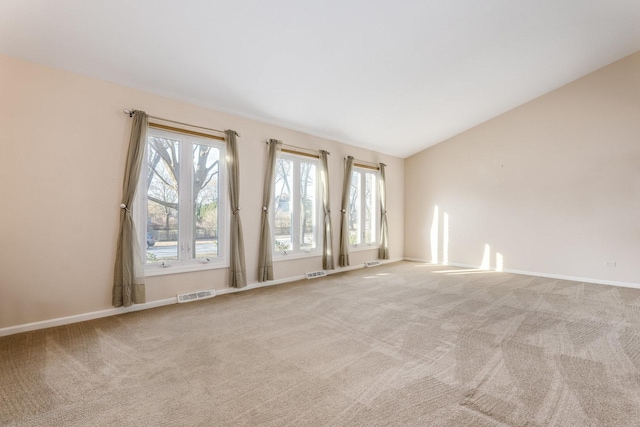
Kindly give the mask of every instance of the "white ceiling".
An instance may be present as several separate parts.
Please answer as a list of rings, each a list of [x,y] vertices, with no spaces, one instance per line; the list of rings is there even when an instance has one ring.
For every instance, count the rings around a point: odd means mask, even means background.
[[[640,0],[320,0],[186,0],[1,0],[0,5],[0,53],[137,88],[405,158],[640,49]]]

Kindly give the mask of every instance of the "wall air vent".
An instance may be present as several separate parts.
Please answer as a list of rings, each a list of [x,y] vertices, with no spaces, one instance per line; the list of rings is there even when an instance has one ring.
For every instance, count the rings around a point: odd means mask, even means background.
[[[367,261],[369,262],[365,262],[365,267],[371,267],[380,265],[380,261]]]
[[[206,290],[177,295],[178,303],[183,303],[198,300],[204,299],[211,298],[215,296],[215,292],[214,288],[209,290]]]
[[[324,271],[316,271],[312,272],[309,272],[305,273],[307,279],[309,279],[326,276],[328,274]]]

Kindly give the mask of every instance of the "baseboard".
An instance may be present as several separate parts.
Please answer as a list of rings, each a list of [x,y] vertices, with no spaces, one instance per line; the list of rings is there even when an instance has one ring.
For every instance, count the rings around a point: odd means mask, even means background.
[[[249,285],[243,288],[227,288],[220,290],[216,290],[216,295],[228,294],[250,290],[265,287],[302,280],[306,280],[306,275],[300,275],[287,278],[271,280],[272,281],[260,282]],[[337,268],[333,270],[326,270],[327,275],[330,275],[353,270],[364,268],[364,263],[357,265]],[[403,261],[405,258],[394,258],[396,259],[384,260],[379,260],[381,265],[390,263]]]
[[[504,269],[503,272],[530,276],[541,277],[578,282],[598,284],[623,287],[640,289],[640,283],[634,283],[613,281],[589,278],[553,274],[509,269]],[[447,263],[446,265],[439,263],[434,263],[428,260],[425,260],[414,258],[405,257],[404,260],[408,261],[425,263],[442,266],[450,266],[463,268],[480,269],[480,266],[469,265],[458,263]],[[491,272],[496,270],[487,270]]]
[[[509,273],[541,277],[572,281],[606,285],[623,287],[640,289],[640,284],[636,283],[624,282],[613,281],[597,279],[579,277],[573,276],[568,276],[545,273],[541,273],[517,270],[505,269],[504,271]]]
[[[365,268],[364,263],[356,265],[336,268],[335,270],[327,270],[328,275],[359,269]],[[381,265],[386,264],[403,261],[405,259],[403,258],[393,258],[395,259],[383,260],[377,260],[375,261],[379,261]]]
[[[8,327],[0,328],[0,337],[25,332],[37,330],[90,320],[136,311],[144,310],[177,303],[177,297],[174,297],[141,304],[135,304],[129,307],[119,307],[75,315],[41,321]],[[227,288],[216,291],[216,295],[221,295],[239,292],[307,279],[304,275],[285,278],[251,284],[243,288]],[[339,268],[327,271],[328,275],[357,269],[364,268],[364,263],[358,265]],[[381,265],[389,263],[402,261],[403,257],[391,260],[380,260]]]
[[[216,290],[216,295],[221,295],[242,292],[250,290],[282,284],[296,281],[306,279],[305,275],[298,276],[293,276],[288,278],[278,279],[262,282],[254,283],[242,288],[227,288],[219,290]]]
[[[59,326],[121,314],[153,308],[177,303],[177,297],[140,304],[135,304],[129,307],[122,307],[114,308],[74,315],[19,325],[2,328],[0,328],[0,337],[19,333]]]

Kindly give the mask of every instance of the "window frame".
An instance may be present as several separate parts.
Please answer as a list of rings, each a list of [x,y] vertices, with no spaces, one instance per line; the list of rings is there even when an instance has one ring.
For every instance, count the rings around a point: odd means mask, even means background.
[[[314,156],[306,156],[278,151],[276,158],[276,169],[278,159],[292,160],[293,164],[291,191],[293,194],[289,202],[293,207],[291,216],[293,224],[291,226],[292,233],[291,240],[293,247],[285,252],[275,248],[276,236],[275,218],[276,210],[276,193],[275,188],[277,176],[277,170],[275,171],[272,183],[272,193],[273,195],[270,208],[270,224],[272,232],[272,239],[271,243],[274,262],[304,258],[308,258],[322,255],[321,231],[322,215],[320,177],[320,159]],[[300,217],[300,178],[301,162],[313,163],[315,167],[315,181],[314,185],[315,191],[315,225],[313,234],[315,243],[315,248],[308,250],[299,249]]]
[[[146,134],[145,150],[135,197],[134,218],[139,246],[138,250],[143,266],[145,277],[224,268],[229,268],[229,254],[230,210],[228,196],[226,158],[226,142],[187,133],[182,133],[176,130],[167,130],[148,126]],[[148,218],[147,197],[147,175],[149,156],[149,137],[156,137],[180,141],[179,150],[180,178],[178,184],[178,221],[177,260],[171,260],[164,263],[147,263],[147,222]],[[212,259],[205,257],[191,257],[196,248],[190,248],[194,230],[194,205],[193,188],[194,172],[193,149],[194,145],[204,145],[219,149],[218,168],[217,244],[218,256]]]
[[[349,242],[349,251],[354,252],[377,249],[380,247],[380,226],[381,222],[380,201],[380,192],[379,188],[380,182],[380,173],[379,169],[368,168],[354,165],[352,168],[352,175],[350,178],[350,191],[353,184],[353,172],[360,172],[360,192],[359,196],[360,206],[360,223],[364,225],[360,233],[361,243],[353,244]],[[371,242],[362,243],[367,230],[363,228],[365,223],[366,225],[366,174],[373,175],[375,179],[374,183],[375,193],[375,197],[373,201],[373,205],[374,215],[373,214],[374,223],[372,229],[375,233],[375,240]],[[350,221],[351,205],[351,198],[349,195],[348,202],[349,200],[347,221]]]

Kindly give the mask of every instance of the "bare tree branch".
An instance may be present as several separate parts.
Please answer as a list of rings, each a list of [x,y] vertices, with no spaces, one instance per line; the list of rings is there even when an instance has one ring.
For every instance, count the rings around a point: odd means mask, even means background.
[[[158,199],[152,196],[147,196],[148,200],[159,204],[165,207],[177,210],[178,208],[178,203],[170,202],[164,200]]]

